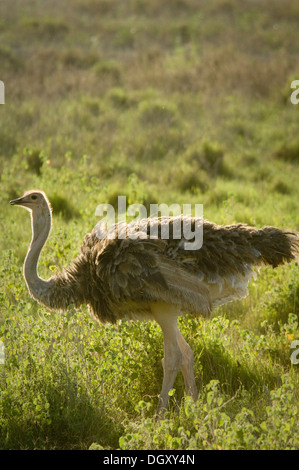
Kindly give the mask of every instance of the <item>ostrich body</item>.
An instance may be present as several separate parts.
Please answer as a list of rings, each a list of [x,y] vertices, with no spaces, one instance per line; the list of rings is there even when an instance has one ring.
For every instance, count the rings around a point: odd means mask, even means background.
[[[173,385],[179,369],[182,370],[187,393],[197,400],[197,390],[194,375],[192,350],[179,331],[177,323],[178,315],[186,313],[208,317],[215,306],[247,296],[247,284],[255,273],[253,269],[267,263],[275,267],[299,256],[299,235],[272,227],[265,227],[259,230],[242,224],[222,226],[196,219],[191,219],[191,225],[203,222],[203,244],[200,250],[184,251],[183,244],[172,236],[174,218],[143,219],[143,236],[135,239],[118,237],[118,231],[127,228],[127,234],[136,230],[136,225],[117,224],[113,237],[98,238],[96,229],[85,236],[80,254],[67,269],[45,280],[40,278],[37,271],[38,260],[51,228],[51,206],[43,191],[26,191],[22,197],[9,203],[24,207],[31,212],[33,237],[24,264],[24,276],[31,296],[40,303],[54,310],[64,310],[72,303],[78,308],[81,304],[88,304],[93,315],[100,321],[113,323],[122,318],[137,320],[149,319],[157,322],[162,330],[164,343],[163,382],[157,412],[166,410],[168,403],[168,394]],[[166,222],[170,224],[169,239],[160,238],[162,225]],[[155,222],[159,227],[158,237],[150,239],[150,227]]]

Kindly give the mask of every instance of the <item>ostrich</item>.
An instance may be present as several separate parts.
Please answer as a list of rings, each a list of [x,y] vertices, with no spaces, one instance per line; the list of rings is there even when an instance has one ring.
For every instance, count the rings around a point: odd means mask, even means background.
[[[22,206],[31,212],[32,228],[32,240],[24,264],[24,276],[31,296],[43,305],[56,310],[65,310],[71,303],[77,308],[83,304],[88,304],[91,312],[98,321],[114,323],[121,318],[137,320],[154,319],[161,327],[164,342],[163,379],[157,413],[164,413],[168,406],[169,392],[181,368],[187,394],[197,401],[197,390],[193,369],[194,361],[193,352],[179,330],[177,322],[179,314],[190,313],[207,317],[215,307],[233,300],[243,298],[248,294],[247,286],[252,276],[256,274],[253,268],[268,264],[274,267],[297,258],[299,254],[299,234],[268,226],[258,229],[242,224],[222,226],[196,218],[189,219],[194,229],[195,224],[203,223],[203,244],[201,249],[188,251],[183,248],[182,243],[173,236],[174,217],[166,218],[170,228],[168,240],[161,238],[161,227],[165,221],[164,217],[143,219],[144,230],[143,237],[133,239],[128,236],[123,238],[117,236],[120,230],[137,231],[131,224],[126,225],[116,224],[114,235],[99,239],[95,228],[85,236],[80,253],[69,267],[46,280],[40,279],[37,269],[39,257],[51,229],[52,209],[45,193],[39,190],[30,190],[18,199],[12,200],[9,204]],[[156,223],[160,230],[156,238],[150,237],[150,225]]]

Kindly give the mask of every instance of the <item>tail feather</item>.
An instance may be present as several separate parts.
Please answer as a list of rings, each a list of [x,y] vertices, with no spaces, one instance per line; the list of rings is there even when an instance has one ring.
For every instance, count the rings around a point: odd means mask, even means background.
[[[293,232],[295,233],[290,233],[289,232],[288,237],[291,243],[291,252],[298,263],[299,261],[299,232]]]
[[[295,259],[299,261],[299,233],[282,230],[272,227],[265,227],[255,232],[254,241],[254,246],[261,254],[263,263],[271,265],[275,267],[282,264],[290,262]]]

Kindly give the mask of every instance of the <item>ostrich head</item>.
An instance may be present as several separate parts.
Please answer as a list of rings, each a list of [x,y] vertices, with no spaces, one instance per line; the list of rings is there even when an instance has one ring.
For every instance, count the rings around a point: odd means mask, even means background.
[[[50,206],[45,194],[39,190],[31,190],[25,192],[23,196],[17,199],[9,201],[11,205],[17,205],[21,206],[25,208],[33,213],[37,213],[45,211]]]
[[[33,231],[34,239],[37,239],[43,233],[43,242],[47,239],[51,226],[51,206],[46,196],[43,191],[37,190],[30,190],[25,192],[23,196],[17,199],[10,201],[10,204],[15,205],[21,206],[30,211],[32,220],[32,227]]]

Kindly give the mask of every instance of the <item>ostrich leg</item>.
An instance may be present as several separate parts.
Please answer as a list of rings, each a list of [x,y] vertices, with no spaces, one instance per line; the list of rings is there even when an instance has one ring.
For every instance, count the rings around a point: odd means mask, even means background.
[[[191,395],[195,401],[197,398],[197,392],[194,375],[193,366],[193,355],[192,350],[179,331],[177,323],[178,314],[175,306],[171,305],[154,304],[152,308],[156,321],[160,326],[163,334],[164,346],[164,357],[162,361],[164,373],[161,393],[160,395],[157,413],[161,414],[167,409],[169,397],[169,392],[173,386],[175,380],[179,370],[182,369],[186,389],[187,393]]]
[[[189,345],[182,336],[181,332],[177,328],[177,337],[178,341],[182,354],[182,360],[181,369],[183,374],[186,391],[186,393],[192,397],[194,401],[197,401],[198,395],[194,374],[194,356],[192,351]]]

